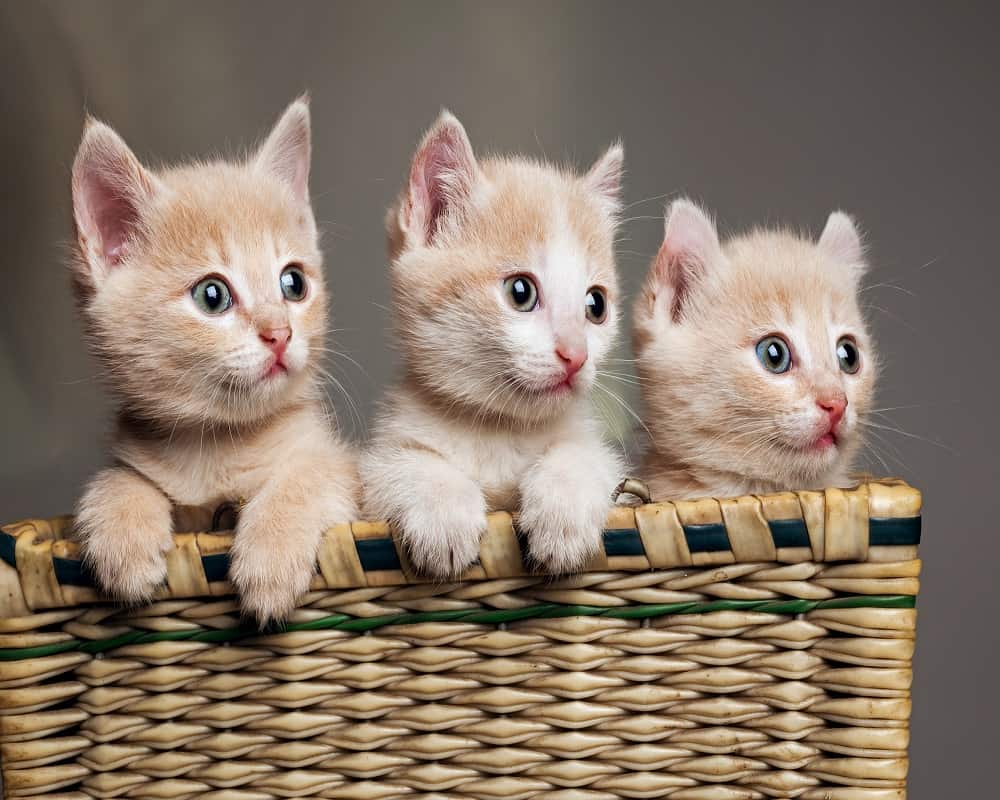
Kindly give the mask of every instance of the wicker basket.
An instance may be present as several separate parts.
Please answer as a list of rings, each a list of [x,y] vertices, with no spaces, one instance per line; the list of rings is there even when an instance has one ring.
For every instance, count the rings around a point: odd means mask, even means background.
[[[284,631],[263,633],[242,624],[226,577],[229,534],[179,534],[169,558],[168,588],[149,606],[125,611],[101,600],[82,571],[64,519],[8,525],[0,535],[0,751],[5,797],[261,800],[268,798],[544,800],[803,798],[810,800],[897,800],[904,797],[920,526],[920,493],[900,482],[885,481],[843,490],[616,508],[605,534],[605,551],[582,575],[559,580],[527,573],[511,515],[493,514],[478,565],[459,583],[428,583],[416,578],[384,526],[363,522],[330,530],[323,540],[313,587]]]

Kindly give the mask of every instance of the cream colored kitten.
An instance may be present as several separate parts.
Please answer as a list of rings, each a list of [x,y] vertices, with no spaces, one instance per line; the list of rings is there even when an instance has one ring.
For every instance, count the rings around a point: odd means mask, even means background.
[[[446,111],[424,138],[413,159],[409,181],[387,219],[398,342],[405,369],[402,382],[389,393],[361,468],[366,514],[395,522],[418,569],[437,576],[457,576],[476,560],[488,510],[521,508],[519,526],[526,533],[531,559],[558,573],[576,569],[599,547],[612,491],[622,472],[621,462],[605,444],[588,407],[588,392],[615,333],[619,299],[613,252],[622,168],[622,149],[616,144],[583,177],[523,158],[476,159],[462,124]]]
[[[153,172],[143,167],[119,136],[104,123],[88,121],[73,169],[73,200],[79,247],[73,271],[88,334],[120,410],[113,450],[116,464],[93,478],[80,502],[76,522],[84,557],[105,590],[127,601],[147,600],[166,576],[165,552],[172,548],[172,505],[215,507],[224,502],[246,502],[239,515],[230,573],[246,611],[263,621],[285,618],[311,581],[320,534],[333,523],[355,518],[356,470],[351,452],[334,436],[319,399],[317,364],[321,357],[326,320],[326,300],[317,233],[309,199],[310,128],[308,104],[301,99],[291,104],[258,152],[243,163],[196,163]]]
[[[664,242],[652,265],[644,291],[635,306],[634,343],[652,444],[641,472],[656,499],[709,495],[722,496],[850,484],[848,473],[861,442],[864,417],[870,405],[876,373],[876,355],[858,305],[859,281],[866,267],[861,241],[851,217],[839,212],[832,213],[817,243],[785,231],[757,230],[720,244],[712,219],[687,200],[677,200],[667,211]]]

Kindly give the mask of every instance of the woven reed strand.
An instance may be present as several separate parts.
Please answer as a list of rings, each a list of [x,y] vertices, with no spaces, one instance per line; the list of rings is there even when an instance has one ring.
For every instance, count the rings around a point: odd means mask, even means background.
[[[39,796],[64,800],[109,797],[233,800],[304,797],[356,800],[519,800],[602,800],[661,797],[682,800],[795,797],[811,800],[898,800],[904,796],[915,610],[909,608],[818,608],[798,615],[735,609],[626,619],[600,615],[521,619],[502,625],[435,620],[387,626],[367,633],[334,628],[247,636],[229,646],[187,639],[124,644],[97,654],[75,650],[0,664],[0,748],[6,797]],[[918,561],[851,564],[762,563],[640,572],[598,572],[556,581],[540,577],[315,591],[306,597],[292,621],[299,626],[340,615],[369,618],[425,612],[511,610],[558,604],[617,609],[724,599],[762,601],[915,594]],[[2,622],[2,648],[38,647],[78,640],[103,643],[139,632],[229,631],[240,624],[233,598],[169,600],[126,612],[107,605],[50,610]]]

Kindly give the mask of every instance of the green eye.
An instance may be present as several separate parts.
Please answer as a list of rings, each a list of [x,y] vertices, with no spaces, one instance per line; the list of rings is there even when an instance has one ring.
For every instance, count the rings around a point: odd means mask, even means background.
[[[212,276],[204,279],[194,286],[191,291],[192,298],[201,311],[210,315],[218,315],[223,313],[232,306],[232,298],[230,289],[223,279]]]
[[[791,353],[787,343],[781,336],[768,336],[759,341],[756,347],[756,354],[762,365],[769,371],[776,374],[786,373],[791,366]]]
[[[296,266],[288,266],[283,271],[280,278],[281,291],[286,299],[297,302],[303,300],[307,293],[307,284],[305,276],[301,269]]]
[[[513,308],[519,311],[526,312],[534,310],[538,301],[538,293],[535,285],[531,278],[523,275],[509,277],[504,283],[505,291]]]
[[[838,341],[836,351],[840,367],[844,373],[853,374],[859,371],[861,364],[860,353],[855,341],[849,337],[843,337]]]

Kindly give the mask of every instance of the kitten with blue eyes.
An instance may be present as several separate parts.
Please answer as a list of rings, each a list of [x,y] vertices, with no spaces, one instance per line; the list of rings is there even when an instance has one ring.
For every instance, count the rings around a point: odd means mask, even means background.
[[[640,472],[655,499],[734,495],[849,485],[852,463],[863,441],[863,431],[874,390],[878,359],[857,300],[866,265],[861,240],[852,218],[838,211],[831,214],[817,242],[786,231],[756,230],[721,243],[711,218],[691,201],[675,200],[667,211],[664,240],[634,310],[634,346],[651,443]]]
[[[263,622],[286,618],[311,581],[320,536],[331,524],[356,518],[357,475],[353,453],[335,436],[322,404],[319,366],[326,326],[326,296],[316,227],[309,199],[310,129],[308,104],[301,98],[289,107],[259,150],[245,162],[194,163],[153,172],[143,166],[111,127],[88,120],[72,171],[73,206],[78,244],[72,272],[88,336],[119,409],[112,465],[91,480],[79,504],[75,526],[84,558],[104,590],[130,603],[149,599],[167,575],[165,555],[172,547],[173,514],[179,506],[210,510],[224,503],[241,504],[229,571],[245,611]]]
[[[558,574],[577,569],[600,547],[602,530],[623,465],[605,443],[588,403],[597,368],[613,343],[620,299],[612,249],[619,208],[623,153],[613,145],[584,176],[537,162],[517,157],[477,159],[460,122],[445,111],[424,138],[413,159],[409,179],[387,220],[397,338],[403,364],[402,381],[388,394],[361,467],[366,515],[392,520],[419,571],[438,577],[457,577],[476,560],[488,510],[518,509],[531,560]]]

